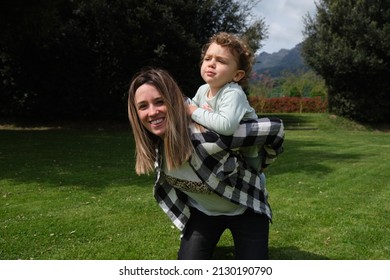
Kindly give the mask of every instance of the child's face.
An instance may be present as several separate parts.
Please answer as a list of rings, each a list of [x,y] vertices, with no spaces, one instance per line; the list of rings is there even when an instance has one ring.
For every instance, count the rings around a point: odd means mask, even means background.
[[[238,63],[236,58],[230,51],[227,47],[224,47],[216,43],[212,43],[207,50],[202,63],[201,68],[201,75],[205,82],[209,84],[212,89],[216,89],[218,90],[223,87],[226,83],[233,82],[238,82],[246,73],[242,70],[238,69]]]

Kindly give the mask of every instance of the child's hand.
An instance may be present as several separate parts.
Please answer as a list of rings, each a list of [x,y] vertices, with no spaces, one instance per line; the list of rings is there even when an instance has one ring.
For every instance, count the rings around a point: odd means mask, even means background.
[[[195,104],[190,104],[188,105],[187,106],[187,110],[186,108],[187,112],[187,115],[191,116],[194,111],[198,108]]]
[[[210,112],[212,112],[213,111],[211,107],[207,104],[206,104],[202,106],[202,108]]]

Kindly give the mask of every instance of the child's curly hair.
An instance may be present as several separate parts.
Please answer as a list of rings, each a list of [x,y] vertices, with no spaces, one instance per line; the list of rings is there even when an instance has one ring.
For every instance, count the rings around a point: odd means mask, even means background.
[[[225,32],[220,32],[210,37],[208,42],[203,46],[201,56],[201,64],[211,43],[215,43],[224,47],[227,47],[230,51],[237,59],[239,69],[245,71],[245,76],[238,82],[244,90],[247,90],[248,84],[248,80],[251,74],[252,68],[254,61],[254,55],[247,42],[244,38],[240,38],[233,34]]]

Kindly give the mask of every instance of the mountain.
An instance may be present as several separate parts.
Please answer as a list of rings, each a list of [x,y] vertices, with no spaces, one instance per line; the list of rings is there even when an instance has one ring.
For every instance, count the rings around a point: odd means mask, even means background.
[[[308,69],[304,62],[303,58],[301,54],[302,44],[298,44],[292,50],[282,49],[277,52],[270,54],[266,52],[261,53],[256,57],[255,62],[253,69],[253,72],[263,73],[268,72],[270,76],[274,77],[278,77],[282,75],[284,71],[295,72],[301,69],[306,70]]]

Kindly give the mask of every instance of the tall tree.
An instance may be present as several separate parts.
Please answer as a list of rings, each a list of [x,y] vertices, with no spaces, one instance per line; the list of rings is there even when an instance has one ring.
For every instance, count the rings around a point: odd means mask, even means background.
[[[248,36],[254,50],[259,47],[266,34],[266,28],[263,20],[252,17],[251,8],[260,0],[168,0],[164,1],[146,0],[38,0],[34,1],[20,0],[5,0],[1,2],[0,17],[0,115],[27,115],[49,117],[100,117],[126,116],[126,90],[133,74],[145,66],[156,66],[165,68],[171,72],[187,95],[193,95],[201,82],[199,72],[199,64],[201,45],[214,33],[222,30]]]
[[[384,122],[389,119],[390,99],[389,89],[390,83],[390,0],[346,0],[342,1],[332,0],[319,0],[316,4],[317,12],[314,17],[307,15],[305,19],[305,29],[304,34],[306,38],[303,45],[303,56],[308,64],[325,79],[328,88],[329,104],[330,111],[363,122]]]

